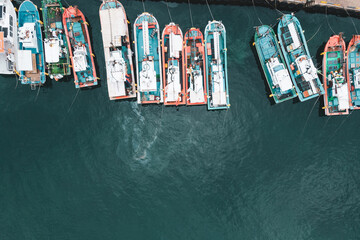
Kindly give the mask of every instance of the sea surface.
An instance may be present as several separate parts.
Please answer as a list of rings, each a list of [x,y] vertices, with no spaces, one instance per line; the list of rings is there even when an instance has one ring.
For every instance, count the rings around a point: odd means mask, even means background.
[[[222,20],[227,30],[229,84],[231,108],[226,111],[207,111],[206,106],[190,107],[165,107],[161,105],[140,106],[134,101],[109,101],[98,10],[101,2],[97,0],[66,1],[78,5],[88,19],[101,86],[90,90],[76,90],[71,77],[64,82],[50,81],[39,90],[31,91],[29,86],[16,83],[15,77],[0,77],[0,240],[40,240],[44,239],[79,240],[111,240],[118,239],[141,240],[203,240],[268,239],[280,240],[305,239],[360,239],[360,110],[348,116],[323,117],[322,98],[304,102],[288,101],[277,105],[273,104],[253,46],[254,27],[260,24],[259,18],[265,24],[274,25],[282,14],[270,7],[210,5],[214,18]],[[328,38],[335,32],[343,32],[347,43],[360,27],[360,20],[349,17],[312,13],[301,10],[296,13],[309,40],[309,48],[316,65],[321,68],[321,53]],[[187,2],[168,4],[173,21],[180,24],[184,32],[192,26]],[[162,29],[170,20],[165,2],[144,1],[145,10],[154,14]],[[204,29],[211,16],[205,4],[191,4],[194,26]],[[131,24],[143,10],[142,1],[122,1]]]

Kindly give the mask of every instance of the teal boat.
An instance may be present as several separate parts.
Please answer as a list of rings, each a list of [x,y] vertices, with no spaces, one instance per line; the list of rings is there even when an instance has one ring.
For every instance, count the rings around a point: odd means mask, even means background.
[[[347,53],[346,61],[347,71],[347,78],[349,82],[350,86],[349,85],[350,97],[350,109],[351,109],[355,110],[360,109],[360,35],[354,35],[351,40],[348,46]]]
[[[158,22],[154,16],[145,12],[138,16],[135,21],[134,26],[135,54],[136,58],[137,80],[138,85],[137,100],[138,104],[159,103],[163,103],[163,92],[161,68],[160,49],[160,30]]]
[[[230,107],[229,96],[228,84],[227,63],[226,33],[225,26],[221,22],[217,21],[209,21],[205,29],[206,55],[206,66],[207,84],[208,106],[208,110],[228,109]]]
[[[288,70],[283,57],[275,34],[272,28],[266,25],[263,25],[256,28],[254,39],[255,46],[267,81],[271,92],[271,95],[276,103],[280,103],[285,101],[296,97],[297,95]]]
[[[51,79],[58,80],[66,76],[71,74],[69,52],[68,43],[66,37],[65,32],[62,21],[63,7],[60,0],[42,0],[42,13],[44,24],[44,36],[45,34],[44,44],[45,60],[47,65],[48,73]]]
[[[300,101],[305,101],[319,96],[324,94],[324,89],[317,74],[317,70],[313,63],[301,25],[297,18],[292,14],[285,14],[280,20],[278,26],[278,35],[281,48],[283,54],[290,73],[290,75],[297,91]]]
[[[43,48],[43,40],[41,30],[41,26],[39,14],[37,7],[30,1],[28,0],[23,2],[20,6],[18,14],[19,37],[19,46],[18,57],[17,70],[22,84],[30,84],[33,90],[37,86],[44,84],[46,80],[45,73],[44,55]]]

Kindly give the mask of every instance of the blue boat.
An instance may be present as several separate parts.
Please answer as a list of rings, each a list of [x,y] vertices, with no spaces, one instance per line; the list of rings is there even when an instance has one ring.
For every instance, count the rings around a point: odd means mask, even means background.
[[[212,21],[207,24],[205,29],[206,55],[206,66],[207,84],[208,106],[208,110],[228,109],[230,107],[229,96],[228,84],[227,63],[226,33],[225,27],[221,22],[217,21]]]
[[[297,95],[288,70],[275,34],[272,28],[266,25],[263,25],[256,28],[254,39],[255,46],[267,81],[271,92],[271,95],[276,103],[280,103],[285,101],[296,97]]]
[[[139,104],[156,103],[163,103],[163,90],[161,69],[160,36],[159,25],[155,17],[148,13],[144,12],[136,18],[134,25],[135,53],[136,58],[137,76],[138,89],[137,96],[137,101]]]
[[[277,31],[281,48],[293,82],[299,97],[300,101],[305,101],[320,96],[325,92],[323,87],[317,74],[317,70],[313,63],[301,25],[297,18],[292,14],[285,14],[280,20],[278,26],[278,31]]]
[[[45,72],[44,53],[43,48],[43,41],[41,29],[41,24],[38,9],[31,1],[27,0],[21,4],[19,9],[18,16],[19,36],[18,34],[19,44],[17,70],[22,84],[30,84],[32,89],[45,83],[46,79]]]

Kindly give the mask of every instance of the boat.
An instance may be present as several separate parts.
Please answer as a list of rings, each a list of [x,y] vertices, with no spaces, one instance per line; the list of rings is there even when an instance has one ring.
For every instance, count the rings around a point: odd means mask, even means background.
[[[338,34],[340,35],[335,35],[330,38],[327,43],[324,50],[323,61],[323,81],[325,90],[324,99],[324,105],[325,113],[327,116],[338,115],[345,115],[349,113],[350,101],[350,93],[349,91],[350,85],[346,75],[346,68],[345,55],[346,47],[345,42],[343,39],[342,34]]]
[[[256,27],[255,35],[254,37],[256,50],[266,79],[273,98],[276,103],[280,103],[297,97],[296,91],[291,78],[284,59],[282,55],[280,47],[276,36],[272,28],[266,25],[261,25],[263,26]]]
[[[290,73],[291,78],[295,87],[300,101],[305,101],[324,94],[324,89],[321,83],[311,57],[303,31],[299,21],[293,14],[284,14],[279,22],[277,31],[280,44],[284,58]]]
[[[347,71],[347,78],[349,82],[350,86],[349,88],[350,94],[350,109],[360,109],[360,35],[354,35],[351,40],[348,46],[347,51],[346,63]]]
[[[30,84],[32,90],[36,88],[36,87],[44,84],[46,80],[45,71],[44,55],[43,46],[43,41],[41,29],[41,23],[39,13],[37,7],[31,1],[25,0],[20,6],[18,14],[18,25],[19,29],[18,34],[19,47],[17,61],[16,70],[20,78],[19,79],[22,84]]]
[[[65,31],[69,45],[69,51],[73,70],[75,87],[80,88],[95,86],[98,84],[95,67],[94,60],[94,56],[92,52],[91,43],[88,29],[87,24],[85,17],[81,11],[79,10],[77,6],[70,6],[64,10],[63,17],[63,23]]]
[[[158,103],[163,103],[163,91],[161,67],[160,38],[160,30],[159,25],[155,17],[151,13],[144,12],[136,18],[134,25],[135,54],[136,60],[138,89],[137,90],[137,102],[140,104]]]
[[[162,33],[162,57],[164,96],[164,105],[182,105],[186,104],[185,91],[185,77],[183,73],[182,63],[183,59],[183,34],[179,26],[172,22],[166,25]]]
[[[14,70],[16,65],[17,52],[18,48],[18,41],[17,36],[18,38],[17,25],[17,17],[15,9],[11,1],[9,0],[0,0],[0,60],[0,74],[14,74]]]
[[[136,97],[136,88],[132,56],[131,46],[128,27],[128,22],[125,10],[122,4],[116,0],[105,0],[101,5],[99,11],[105,58],[106,65],[107,79],[108,92],[110,100],[127,99]]]
[[[206,82],[206,78],[204,48],[204,42],[203,35],[199,28],[191,28],[185,33],[184,40],[184,68],[183,72],[186,73],[185,87],[186,89],[187,105],[203,105],[207,103]]]
[[[229,96],[228,84],[227,63],[226,33],[225,26],[219,21],[209,21],[206,27],[204,32],[206,45],[206,74],[207,84],[208,106],[208,110],[227,109],[230,107]]]
[[[47,65],[48,73],[51,79],[55,79],[56,81],[62,78],[71,74],[69,52],[68,44],[63,25],[62,21],[63,7],[60,0],[42,0],[42,13],[44,25],[44,34],[45,36],[44,43],[45,61]]]

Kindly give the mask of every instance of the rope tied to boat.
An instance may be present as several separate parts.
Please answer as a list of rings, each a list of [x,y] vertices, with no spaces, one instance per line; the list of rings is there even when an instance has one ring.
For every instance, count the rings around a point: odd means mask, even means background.
[[[327,5],[325,10],[326,18],[326,19],[329,27],[332,31],[335,36],[336,34],[335,32],[330,25],[328,18],[328,16],[327,11],[328,7]]]
[[[190,4],[190,0],[188,0],[188,5],[190,14],[190,18],[192,26],[193,27],[194,26],[192,16],[191,8]]]
[[[144,1],[145,0],[142,0],[142,3],[144,12],[146,12]]]
[[[264,25],[261,20],[257,12],[255,5],[254,0],[252,0],[254,11],[261,25]]]
[[[208,0],[206,0],[206,3],[208,8],[213,21],[214,21],[214,18],[211,10],[209,5]]]
[[[352,18],[349,13],[345,7],[343,7],[346,12],[350,18],[351,21],[354,27],[357,34],[358,36],[359,34],[357,30],[356,26]]]
[[[169,9],[168,2],[167,0],[166,0],[166,4],[169,16],[171,22],[173,22],[171,14]]]

